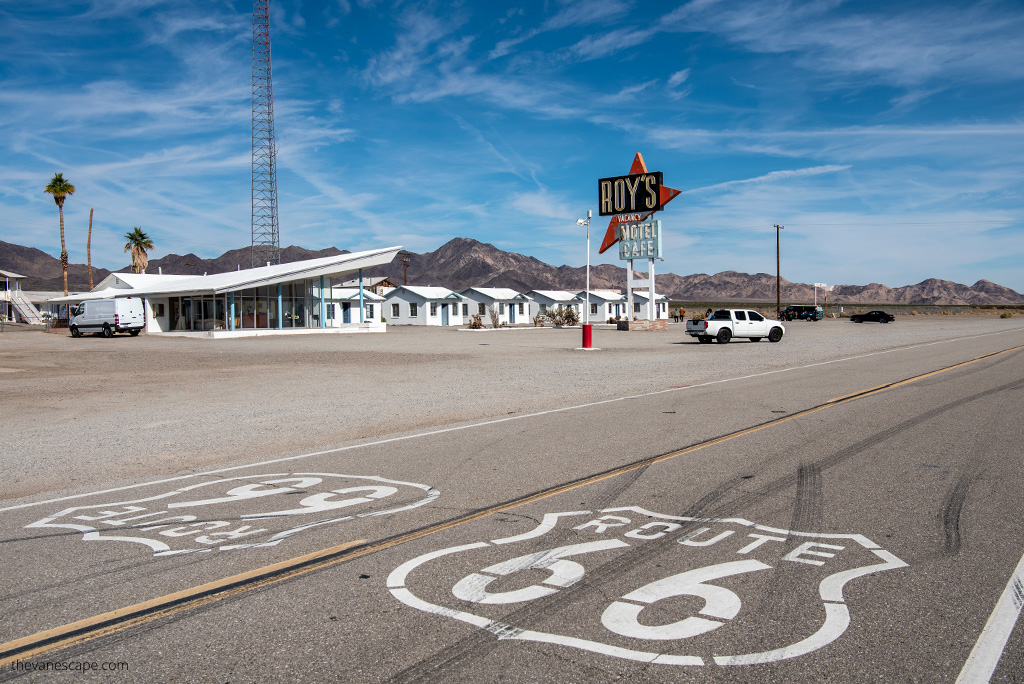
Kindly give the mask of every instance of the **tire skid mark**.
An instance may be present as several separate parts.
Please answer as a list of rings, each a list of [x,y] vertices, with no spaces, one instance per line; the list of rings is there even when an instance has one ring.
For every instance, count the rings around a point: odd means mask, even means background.
[[[942,526],[943,538],[943,547],[942,551],[944,555],[957,555],[961,548],[961,542],[960,517],[972,478],[969,474],[963,473],[947,495],[939,517]]]
[[[794,530],[803,530],[817,527],[821,523],[822,505],[822,475],[820,466],[815,462],[801,464],[798,468],[796,480],[796,494],[792,519],[789,529]]]

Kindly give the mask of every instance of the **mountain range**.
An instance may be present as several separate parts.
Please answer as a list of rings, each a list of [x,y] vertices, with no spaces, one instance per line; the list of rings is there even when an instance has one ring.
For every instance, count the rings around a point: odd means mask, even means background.
[[[434,251],[421,254],[406,252],[407,266],[405,272],[408,285],[437,285],[460,291],[469,287],[507,287],[523,292],[535,289],[579,291],[585,284],[585,267],[552,266],[532,257],[501,250],[489,244],[466,238],[455,238]],[[830,301],[862,304],[918,304],[983,305],[1024,303],[1024,296],[1009,288],[984,280],[968,285],[937,279],[928,279],[915,285],[893,288],[877,283],[865,285],[837,285],[829,295]],[[776,293],[776,276],[765,273],[749,274],[731,271],[714,274],[694,274],[683,276],[671,273],[656,275],[656,290],[678,301],[774,301]],[[25,290],[62,291],[60,260],[40,250],[0,241],[0,269],[26,276],[21,286]],[[249,263],[249,247],[229,251],[214,259],[205,259],[191,253],[184,255],[171,254],[149,262],[148,273],[183,274],[215,273],[236,269]],[[626,278],[624,268],[607,263],[591,266],[591,289],[624,290]],[[782,298],[785,303],[814,301],[813,285],[791,282],[783,278],[781,282]],[[314,251],[295,246],[281,249],[282,263],[347,253],[334,247]],[[363,276],[386,276],[397,285],[403,283],[403,262],[399,257],[387,266],[365,272]],[[84,264],[69,264],[69,290],[76,291],[88,290],[88,270]],[[93,283],[99,283],[111,271],[93,268]]]

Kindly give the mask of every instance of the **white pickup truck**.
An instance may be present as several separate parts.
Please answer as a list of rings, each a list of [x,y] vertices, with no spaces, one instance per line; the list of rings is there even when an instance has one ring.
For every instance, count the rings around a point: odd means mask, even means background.
[[[702,343],[710,343],[713,339],[722,344],[728,343],[732,338],[747,338],[756,343],[766,336],[773,343],[781,340],[785,331],[783,326],[779,321],[768,319],[756,311],[739,309],[722,309],[713,312],[713,315],[705,320],[687,320],[685,333],[698,339]]]

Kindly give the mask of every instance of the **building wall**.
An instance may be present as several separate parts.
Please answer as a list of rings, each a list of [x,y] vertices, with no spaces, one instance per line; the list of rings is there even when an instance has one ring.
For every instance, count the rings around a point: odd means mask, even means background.
[[[484,311],[481,315],[481,319],[484,324],[490,326],[490,315],[487,310],[492,304],[499,310],[499,324],[519,325],[526,324],[532,324],[532,318],[536,311],[535,307],[531,306],[530,300],[494,300],[480,293],[472,291],[468,291],[461,294],[469,300],[469,315],[480,313],[479,308],[480,304],[484,304]],[[514,323],[512,323],[508,306],[516,306]],[[519,304],[522,304],[522,313],[520,313]]]
[[[533,292],[530,296],[534,299],[530,304],[530,321],[538,313],[545,313],[549,309],[557,309],[560,305],[564,308],[573,308],[582,318],[583,314],[583,303],[576,301],[558,301]]]
[[[647,315],[647,299],[642,297],[638,297],[634,294],[634,310],[633,317],[646,319]],[[657,299],[656,305],[655,319],[662,319],[666,320],[669,318],[668,305],[668,301]],[[635,309],[639,303],[639,310]]]
[[[168,332],[170,323],[169,314],[169,298],[155,298],[143,297],[145,305],[144,308],[146,312],[146,333],[157,333]]]

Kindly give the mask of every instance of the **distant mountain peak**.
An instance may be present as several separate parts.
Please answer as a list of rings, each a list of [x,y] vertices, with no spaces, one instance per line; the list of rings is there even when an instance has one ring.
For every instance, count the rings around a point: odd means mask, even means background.
[[[408,281],[410,285],[442,285],[458,292],[469,287],[507,287],[523,292],[535,289],[580,291],[584,289],[585,267],[551,266],[533,257],[503,250],[472,238],[455,237],[433,251],[421,254],[409,253]],[[1024,304],[1024,296],[1011,289],[983,279],[970,286],[930,277],[915,285],[893,288],[880,283],[835,286],[828,300],[857,304]],[[732,269],[711,275],[700,273],[685,276],[669,273],[657,275],[657,291],[680,301],[738,301],[775,302],[775,276],[767,273],[745,274]],[[27,276],[21,287],[27,290],[61,290],[60,261],[40,250],[0,241],[0,268]],[[250,247],[228,250],[215,259],[204,259],[192,253],[183,255],[171,254],[150,261],[147,272],[168,274],[211,273],[247,268],[250,262]],[[625,268],[611,264],[598,264],[591,267],[591,289],[624,290],[626,281]],[[348,253],[335,247],[313,250],[291,245],[281,250],[283,263]],[[794,283],[781,278],[782,296],[785,303],[808,303],[814,301],[814,287],[809,284]],[[403,267],[400,258],[388,265],[368,270],[364,276],[386,276],[396,283],[403,283]],[[88,271],[85,265],[71,264],[69,268],[69,288],[80,291],[88,288]],[[98,283],[110,272],[104,269],[93,268],[93,280]]]

